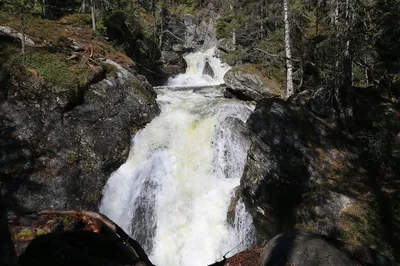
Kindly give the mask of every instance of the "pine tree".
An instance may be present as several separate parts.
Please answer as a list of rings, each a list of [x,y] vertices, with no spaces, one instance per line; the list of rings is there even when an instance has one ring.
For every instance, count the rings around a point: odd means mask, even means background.
[[[32,9],[33,5],[32,4],[29,0],[5,0],[4,3],[6,8],[11,10],[18,14],[20,21],[22,38],[21,39],[21,51],[23,58],[23,63],[25,63],[26,43],[26,21],[25,17],[27,12]]]

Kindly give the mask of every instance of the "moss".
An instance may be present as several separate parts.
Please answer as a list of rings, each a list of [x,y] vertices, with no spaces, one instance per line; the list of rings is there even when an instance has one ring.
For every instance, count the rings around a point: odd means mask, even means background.
[[[53,21],[27,15],[26,18],[26,35],[34,39],[35,43],[39,44],[46,44],[51,43],[55,44],[59,38],[63,36],[68,37],[67,32],[61,28],[59,24]],[[20,21],[16,16],[14,18],[8,21],[5,25],[19,31],[20,27]]]
[[[153,98],[153,94],[149,91],[138,81],[137,81],[126,82],[126,86],[133,87],[138,94],[143,96],[143,97],[147,99],[151,99]]]
[[[376,235],[373,233],[379,231],[377,227],[379,227],[378,218],[375,213],[370,210],[366,204],[354,204],[347,209],[341,216],[341,237],[346,241],[353,244],[357,245],[378,246]]]
[[[78,153],[71,151],[73,152],[69,152],[68,157],[68,159],[69,163],[73,163],[77,162],[78,158],[79,158]]]
[[[174,15],[177,15],[190,14],[194,16],[196,16],[196,10],[193,6],[185,4],[180,4],[182,5],[179,5],[175,8],[173,9],[171,13]]]
[[[106,73],[106,76],[109,77],[116,77],[117,75],[118,69],[115,65],[111,64],[103,64],[103,67]]]
[[[40,229],[36,229],[36,235],[38,236],[43,235],[48,233],[44,230]]]
[[[6,12],[1,12],[0,10],[0,25],[5,25],[11,21],[15,19],[11,14]]]
[[[34,232],[31,230],[28,229],[24,230],[18,233],[13,236],[14,239],[18,239],[31,238],[35,236]]]
[[[340,236],[344,241],[356,245],[367,246],[377,250],[390,257],[393,255],[398,259],[400,254],[399,246],[390,246],[385,240],[385,226],[382,222],[382,218],[379,214],[379,208],[376,201],[366,203],[359,203],[349,206],[346,211],[341,214],[340,221],[340,226],[339,230]],[[395,228],[393,228],[394,232],[396,234]]]
[[[65,55],[57,53],[52,53],[42,50],[31,50],[26,53],[25,58],[25,66],[27,71],[33,73],[43,80],[47,86],[46,87],[56,92],[61,91],[68,91],[83,86],[94,77],[95,73],[90,67],[85,64],[83,65],[79,63],[72,62],[67,60]],[[10,69],[16,65],[22,65],[23,58],[21,54],[13,54],[6,64]]]
[[[315,232],[315,228],[314,225],[308,225],[308,226],[301,224],[297,224],[293,227],[296,229],[309,231],[314,232]]]
[[[29,68],[34,69],[44,81],[48,83],[53,86],[58,86],[62,88],[70,88],[75,86],[75,78],[73,74],[68,70],[68,66],[61,56],[62,55],[57,54],[53,54],[44,52],[34,51],[29,51],[25,57],[25,66]],[[10,63],[15,63],[22,64],[22,55],[17,55],[12,58]]]

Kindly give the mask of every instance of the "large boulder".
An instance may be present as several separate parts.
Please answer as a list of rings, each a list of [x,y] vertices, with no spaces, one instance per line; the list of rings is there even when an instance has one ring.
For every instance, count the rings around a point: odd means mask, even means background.
[[[202,74],[205,75],[207,75],[211,77],[212,78],[216,77],[215,76],[215,75],[214,71],[210,64],[208,58],[205,63],[205,66],[204,66]]]
[[[265,246],[261,255],[260,266],[296,265],[296,266],[307,265],[336,266],[376,265],[389,266],[396,264],[383,256],[367,248],[357,247],[352,247],[338,241],[306,231],[297,230],[293,230],[279,235],[275,237]]]
[[[278,98],[271,98],[260,101],[247,122],[251,135],[252,144],[248,153],[247,161],[241,181],[241,192],[247,208],[253,217],[259,243],[268,240],[287,229],[295,227],[310,229],[318,233],[334,235],[339,229],[341,214],[352,200],[344,194],[337,194],[333,185],[338,175],[344,175],[348,172],[353,173],[354,166],[350,162],[357,159],[357,150],[351,151],[343,148],[347,140],[338,140],[336,131],[329,124],[322,120],[305,107],[296,107]],[[329,139],[333,134],[336,134],[333,140]]]
[[[173,76],[181,73],[185,73],[186,72],[187,64],[183,57],[177,53],[172,51],[164,51],[163,50],[161,59],[163,66],[163,71],[169,76]]]
[[[139,243],[130,237],[115,223],[106,217],[98,213],[83,211],[40,211],[42,212],[26,215],[10,217],[10,229],[14,246],[19,257],[19,265],[23,266],[56,265],[101,265],[118,266],[123,265],[146,266],[153,266],[148,257]]]
[[[242,194],[247,208],[253,217],[259,242],[269,239],[282,232],[290,221],[290,216],[294,206],[301,200],[302,193],[305,191],[309,177],[308,166],[308,160],[305,155],[307,148],[304,143],[308,136],[309,127],[283,100],[272,98],[260,102],[250,117],[247,122],[251,133],[252,145],[248,153],[247,161],[241,181]]]
[[[224,78],[227,88],[227,92],[232,95],[240,99],[247,100],[258,101],[266,97],[280,96],[284,95],[278,83],[272,79],[264,76],[252,65],[243,65],[245,66],[235,67],[230,70],[225,74]]]
[[[130,148],[131,136],[160,113],[155,99],[156,95],[144,77],[135,75],[115,62],[106,60],[104,66],[88,84],[77,88],[62,88],[44,84],[43,80],[21,68],[12,73],[7,83],[5,97],[0,103],[0,174],[2,178],[0,185],[0,191],[6,200],[10,209],[17,211],[33,211],[43,209],[77,209],[96,210],[101,199],[101,192],[109,176],[126,160]]]

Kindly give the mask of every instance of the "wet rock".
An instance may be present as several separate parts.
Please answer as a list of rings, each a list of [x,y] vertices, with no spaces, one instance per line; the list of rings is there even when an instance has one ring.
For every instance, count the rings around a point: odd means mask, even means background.
[[[248,150],[251,144],[249,137],[249,131],[244,122],[238,118],[229,117],[220,123],[215,130],[216,139],[223,139],[226,141],[218,142],[214,142],[215,149],[218,154],[213,162],[214,168],[227,178],[240,178],[243,171],[245,160],[246,162],[246,153],[242,152]]]
[[[238,203],[240,199],[240,188],[238,187],[236,187],[233,192],[231,199],[231,201],[228,208],[227,216],[227,220],[228,224],[234,227],[235,223],[236,209]]]
[[[224,79],[225,83],[228,88],[228,92],[233,95],[240,99],[258,101],[266,97],[281,96],[282,92],[278,84],[273,80],[262,75],[254,66],[250,65],[246,65],[244,66],[236,67],[230,70],[225,74]]]
[[[205,63],[205,65],[202,73],[203,75],[207,75],[211,77],[212,78],[216,77],[215,76],[214,72],[208,60]]]
[[[178,53],[170,51],[164,51],[163,50],[161,59],[163,66],[163,70],[167,75],[172,76],[182,73],[186,73],[187,64],[183,57],[178,54]]]
[[[3,177],[0,190],[11,209],[31,211],[42,209],[79,209],[96,210],[101,198],[102,189],[110,174],[126,160],[130,146],[131,135],[150,121],[160,112],[155,99],[155,93],[144,77],[134,75],[126,69],[111,61],[105,61],[105,65],[113,65],[114,72],[106,75],[102,70],[87,86],[76,88],[48,88],[38,79],[25,72],[12,73],[7,85],[7,99],[0,104],[0,173]]]

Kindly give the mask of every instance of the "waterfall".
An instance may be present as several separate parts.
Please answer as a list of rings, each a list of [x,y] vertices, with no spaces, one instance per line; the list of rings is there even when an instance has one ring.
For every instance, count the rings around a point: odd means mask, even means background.
[[[215,48],[212,48],[205,51],[201,51],[189,54],[184,57],[188,65],[187,70],[185,74],[181,74],[169,79],[168,84],[170,86],[205,86],[218,85],[224,83],[223,78],[225,74],[229,69],[229,66],[221,63],[220,59],[214,56]],[[206,61],[208,61],[212,67],[215,75],[214,78],[206,75],[203,75],[203,71]]]
[[[223,74],[228,70],[218,59],[212,57],[212,50],[190,54],[186,57],[189,67],[187,73],[170,79],[168,88],[156,89],[158,96],[157,101],[161,108],[161,114],[134,136],[128,160],[108,179],[99,211],[112,219],[141,243],[156,265],[167,266],[205,266],[219,260],[228,251],[238,252],[253,244],[253,230],[251,218],[240,199],[236,204],[234,225],[230,225],[227,220],[228,207],[234,195],[234,189],[239,185],[250,143],[247,137],[245,123],[254,107],[241,101],[223,98],[222,92],[216,88],[210,87],[194,91],[187,85],[213,85],[222,83]],[[209,62],[215,73],[214,79],[202,75],[205,59]],[[187,88],[176,89],[183,86]]]

